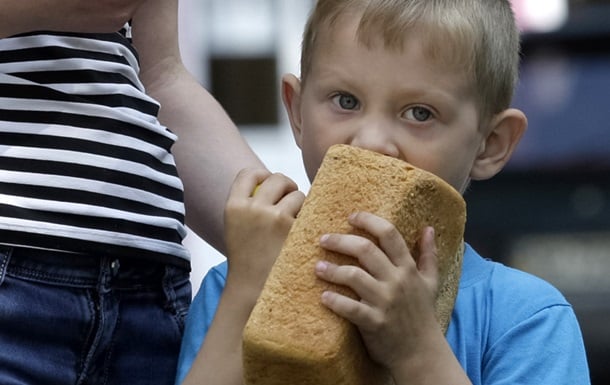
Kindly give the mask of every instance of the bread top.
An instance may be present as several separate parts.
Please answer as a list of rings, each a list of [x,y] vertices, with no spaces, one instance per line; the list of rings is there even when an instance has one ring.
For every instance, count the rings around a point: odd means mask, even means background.
[[[401,233],[413,255],[417,259],[417,243],[425,226],[429,225],[435,227],[439,266],[439,294],[436,306],[438,319],[444,331],[447,327],[455,299],[461,269],[463,236],[466,214],[465,203],[460,193],[440,178],[403,161],[374,152],[345,145],[335,145],[328,150],[301,210],[289,233],[244,331],[244,349],[249,345],[265,346],[262,351],[276,352],[279,357],[291,356],[291,360],[316,363],[321,360],[332,360],[346,354],[345,349],[358,336],[353,326],[320,304],[320,294],[329,288],[356,298],[355,294],[346,288],[320,281],[314,274],[315,263],[321,259],[340,264],[357,264],[354,258],[324,250],[319,245],[319,238],[326,233],[354,233],[369,237],[350,226],[346,219],[355,211],[367,211],[389,220]]]

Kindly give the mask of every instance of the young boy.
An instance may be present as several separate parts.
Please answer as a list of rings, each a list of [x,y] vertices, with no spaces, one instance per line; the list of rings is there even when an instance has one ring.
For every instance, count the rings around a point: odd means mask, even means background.
[[[519,40],[509,2],[502,0],[319,0],[306,28],[302,51],[301,80],[291,75],[284,76],[282,96],[309,178],[313,179],[325,153],[332,144],[345,143],[399,158],[441,176],[463,194],[471,180],[489,179],[501,170],[509,159],[527,124],[522,112],[509,108],[518,73]],[[589,378],[582,338],[573,310],[557,290],[542,280],[480,257],[470,246],[466,247],[458,297],[446,336],[434,320],[433,302],[437,284],[433,229],[423,229],[417,263],[391,223],[368,213],[351,214],[349,222],[377,239],[376,245],[364,238],[352,235],[328,234],[319,239],[321,247],[355,257],[367,268],[333,265],[321,260],[312,273],[324,280],[348,286],[365,298],[357,302],[332,291],[322,294],[321,303],[358,326],[370,356],[390,371],[396,384],[588,384]],[[289,181],[279,175],[268,176],[245,170],[236,179],[225,212],[229,264],[211,270],[192,306],[183,347],[178,382],[192,367],[184,383],[242,384],[241,333],[273,261],[303,198]],[[217,311],[216,300],[225,286]],[[215,310],[214,322],[207,331]]]

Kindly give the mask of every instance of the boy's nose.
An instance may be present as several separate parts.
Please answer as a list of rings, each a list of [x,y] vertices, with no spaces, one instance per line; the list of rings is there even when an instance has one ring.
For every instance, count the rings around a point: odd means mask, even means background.
[[[392,137],[389,127],[385,127],[379,123],[365,123],[358,130],[353,137],[350,144],[353,146],[377,152],[386,155],[398,158],[400,154],[398,149]]]

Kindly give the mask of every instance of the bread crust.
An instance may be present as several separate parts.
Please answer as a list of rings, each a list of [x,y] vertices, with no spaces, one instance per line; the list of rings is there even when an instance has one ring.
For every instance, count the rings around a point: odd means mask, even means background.
[[[320,260],[327,260],[337,264],[355,264],[354,258],[324,250],[319,245],[319,238],[326,233],[354,233],[367,236],[351,227],[346,218],[355,211],[367,211],[387,219],[396,226],[417,260],[417,243],[424,227],[430,225],[435,228],[439,265],[439,291],[436,303],[436,316],[443,330],[447,329],[457,293],[461,270],[466,209],[462,196],[448,184],[432,174],[412,166],[400,160],[369,151],[345,145],[335,145],[328,150],[301,210],[288,235],[244,330],[243,339],[244,380],[247,385],[348,385],[392,384],[389,374],[368,357],[357,329],[349,322],[336,315],[321,304],[320,297],[323,291],[330,289],[357,298],[351,290],[324,282],[314,275],[314,264]]]

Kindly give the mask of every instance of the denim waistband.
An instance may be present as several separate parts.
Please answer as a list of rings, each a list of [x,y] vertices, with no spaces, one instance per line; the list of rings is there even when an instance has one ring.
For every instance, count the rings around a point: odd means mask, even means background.
[[[92,287],[97,286],[101,278],[111,280],[114,287],[130,287],[155,286],[165,280],[173,281],[188,278],[189,270],[150,260],[129,257],[123,258],[119,257],[97,256],[49,250],[18,247],[0,246],[0,257],[3,257],[0,265],[4,263],[7,274],[16,275],[26,279],[73,286],[86,287]]]

